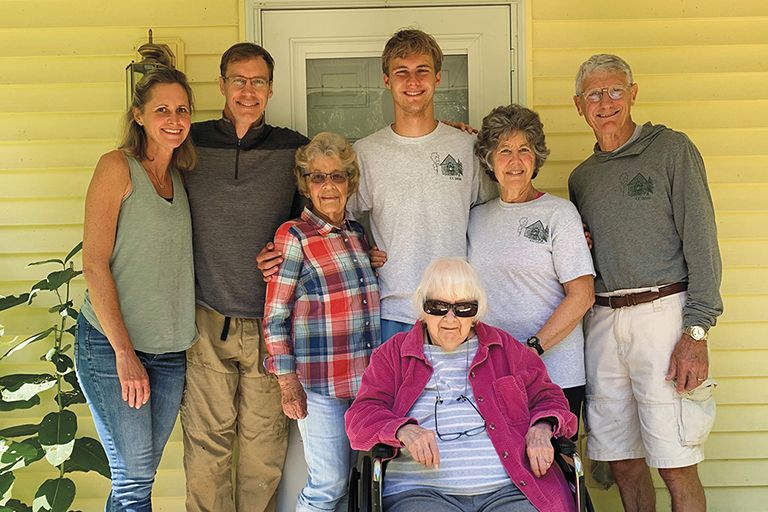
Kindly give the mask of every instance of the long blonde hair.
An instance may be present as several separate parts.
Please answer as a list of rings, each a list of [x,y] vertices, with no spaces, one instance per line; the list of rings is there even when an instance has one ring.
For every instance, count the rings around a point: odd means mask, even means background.
[[[147,139],[145,131],[136,121],[133,113],[135,108],[142,113],[146,104],[150,97],[152,88],[158,84],[178,84],[183,87],[187,94],[191,113],[193,106],[193,93],[184,73],[173,68],[161,66],[145,74],[136,86],[132,102],[124,116],[123,137],[118,149],[140,160],[147,159]],[[196,164],[196,153],[189,135],[180,146],[174,150],[170,165],[181,171],[192,170]]]

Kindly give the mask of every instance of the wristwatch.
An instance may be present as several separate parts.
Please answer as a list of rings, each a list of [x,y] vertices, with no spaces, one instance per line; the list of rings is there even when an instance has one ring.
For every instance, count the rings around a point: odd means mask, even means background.
[[[696,325],[691,326],[684,327],[683,333],[686,334],[696,341],[706,341],[708,336],[708,331],[703,327]]]
[[[538,354],[538,355],[542,355],[544,353],[544,349],[541,345],[540,340],[539,338],[535,336],[531,336],[526,342],[527,346],[535,349]]]

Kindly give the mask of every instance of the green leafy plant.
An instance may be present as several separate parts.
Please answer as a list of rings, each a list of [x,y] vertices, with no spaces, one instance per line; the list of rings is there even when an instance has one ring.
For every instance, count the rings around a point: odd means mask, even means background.
[[[47,293],[54,297],[55,304],[47,311],[56,318],[51,326],[20,341],[16,338],[2,346],[12,348],[0,350],[0,363],[5,365],[0,374],[0,412],[33,408],[41,405],[41,392],[53,389],[54,410],[44,415],[39,423],[16,425],[0,429],[0,512],[67,512],[74,499],[77,487],[67,474],[76,471],[94,471],[110,479],[109,465],[99,440],[87,437],[76,438],[78,423],[76,414],[69,407],[86,402],[76,377],[73,360],[69,354],[73,344],[64,342],[67,336],[74,336],[78,312],[73,306],[70,291],[71,281],[83,272],[74,268],[73,258],[83,248],[80,242],[62,259],[52,259],[30,263],[29,266],[56,265],[60,267],[35,284],[28,293],[0,297],[0,311],[29,306],[40,293]],[[12,499],[12,490],[16,477],[13,472],[43,459],[58,470],[58,477],[47,480],[40,485],[30,506],[17,499]],[[9,357],[34,345],[36,347],[44,346],[40,360],[52,364],[51,372],[38,374],[20,373],[7,374]],[[4,329],[0,324],[0,336],[4,336]]]

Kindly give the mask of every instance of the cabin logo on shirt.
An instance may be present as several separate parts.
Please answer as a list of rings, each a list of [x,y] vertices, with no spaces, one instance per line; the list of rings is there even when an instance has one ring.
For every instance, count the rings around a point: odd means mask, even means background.
[[[650,197],[653,193],[654,189],[654,184],[652,178],[647,178],[640,173],[639,173],[629,180],[629,175],[625,174],[621,176],[624,194],[628,197],[640,200],[650,199]]]
[[[433,168],[436,175],[439,174],[446,176],[451,180],[461,180],[463,176],[463,165],[461,161],[456,159],[451,155],[449,154],[445,157],[441,159],[439,153],[433,152],[430,156],[433,163]]]
[[[549,228],[546,226],[539,220],[529,224],[529,218],[525,217],[519,220],[518,236],[523,236],[536,243],[546,243],[549,238]]]

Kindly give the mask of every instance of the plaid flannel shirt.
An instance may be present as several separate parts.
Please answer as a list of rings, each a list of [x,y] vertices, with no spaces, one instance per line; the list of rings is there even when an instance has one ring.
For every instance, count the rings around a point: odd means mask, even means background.
[[[362,226],[353,220],[346,219],[339,229],[305,208],[300,218],[283,223],[275,234],[275,249],[282,252],[283,260],[279,272],[267,284],[264,325],[266,343],[269,354],[264,363],[267,370],[276,375],[296,372],[305,389],[316,393],[339,398],[354,398],[373,349],[380,344],[380,311],[378,283],[368,257],[368,245]]]

